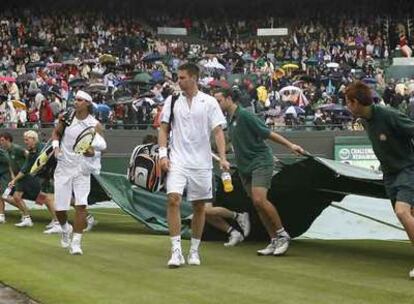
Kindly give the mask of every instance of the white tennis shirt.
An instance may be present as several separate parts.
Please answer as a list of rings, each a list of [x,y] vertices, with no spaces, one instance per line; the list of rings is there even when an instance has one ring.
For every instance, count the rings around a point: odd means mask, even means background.
[[[226,120],[217,101],[214,97],[199,91],[193,98],[190,106],[185,96],[181,94],[174,104],[174,116],[170,141],[170,153],[169,157],[172,165],[177,165],[184,168],[197,169],[212,169],[212,164],[211,147],[210,143],[211,131],[215,128],[220,125],[224,128]],[[161,122],[168,123],[170,118],[171,102],[171,96],[166,99],[161,116]]]
[[[74,117],[71,125],[66,127],[64,133],[61,144],[61,149],[62,153],[58,157],[58,162],[65,165],[72,166],[76,167],[80,165],[82,160],[83,156],[78,154],[73,151],[73,146],[75,143],[77,138],[82,131],[91,126],[95,127],[99,123],[92,115],[88,115],[85,119],[79,120],[75,117]]]

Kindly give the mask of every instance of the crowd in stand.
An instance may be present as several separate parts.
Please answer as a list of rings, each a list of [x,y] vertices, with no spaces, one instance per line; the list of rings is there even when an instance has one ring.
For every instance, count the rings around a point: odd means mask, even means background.
[[[166,97],[176,88],[176,72],[179,65],[187,61],[195,61],[203,68],[202,87],[207,91],[222,86],[234,87],[241,91],[242,105],[262,116],[270,126],[316,125],[321,130],[327,125],[342,128],[352,127],[352,117],[344,106],[343,92],[346,84],[355,79],[362,79],[370,84],[378,102],[383,102],[414,116],[414,85],[410,79],[385,80],[384,71],[395,45],[390,45],[389,33],[384,30],[383,23],[387,16],[378,15],[374,18],[369,15],[354,17],[347,15],[322,17],[314,19],[312,15],[303,16],[300,20],[268,14],[251,19],[230,18],[218,20],[206,17],[181,17],[153,11],[149,8],[146,17],[134,18],[104,13],[89,13],[63,11],[38,13],[28,9],[18,12],[5,10],[0,17],[0,124],[6,127],[32,126],[52,126],[58,115],[72,105],[73,95],[80,87],[94,95],[96,116],[109,128],[158,127],[157,118]],[[189,38],[166,38],[156,34],[156,26],[169,26],[186,27],[193,35]],[[254,33],[258,27],[288,27],[288,35],[276,38],[258,39]]]

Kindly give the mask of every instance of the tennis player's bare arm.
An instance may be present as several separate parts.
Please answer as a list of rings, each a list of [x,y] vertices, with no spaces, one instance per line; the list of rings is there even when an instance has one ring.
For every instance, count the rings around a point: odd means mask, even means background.
[[[52,145],[54,149],[54,154],[56,158],[60,153],[61,151],[60,152],[59,142],[62,137],[64,128],[64,123],[62,119],[62,117],[59,117],[58,125],[55,127],[52,133]]]

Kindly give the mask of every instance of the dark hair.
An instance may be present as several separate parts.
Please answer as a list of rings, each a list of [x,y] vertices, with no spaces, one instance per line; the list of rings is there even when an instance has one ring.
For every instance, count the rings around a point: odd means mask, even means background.
[[[191,76],[196,76],[197,80],[198,79],[200,74],[200,70],[198,66],[196,64],[189,62],[187,63],[185,63],[179,66],[178,69],[180,71],[187,71],[187,73]]]
[[[361,81],[355,81],[348,85],[345,91],[345,96],[349,99],[357,100],[361,105],[365,106],[369,106],[373,104],[373,98],[371,88],[367,85]]]
[[[239,102],[241,97],[241,93],[238,87],[234,87],[230,88],[221,88],[214,90],[213,94],[217,94],[218,93],[222,94],[225,98],[230,97],[235,102]]]
[[[8,132],[4,132],[0,133],[0,138],[3,138],[11,142],[13,142],[13,136]]]

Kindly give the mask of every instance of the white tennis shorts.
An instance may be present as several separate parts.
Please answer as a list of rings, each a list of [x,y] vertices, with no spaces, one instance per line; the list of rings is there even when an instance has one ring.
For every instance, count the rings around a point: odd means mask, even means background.
[[[80,171],[80,166],[76,167],[69,167],[63,166],[58,163],[54,175],[55,204],[56,211],[65,211],[69,210],[72,197],[73,193],[75,201],[75,206],[86,206],[88,203],[88,198],[90,191],[90,174],[83,174],[81,170]]]
[[[167,194],[173,193],[177,193],[183,195],[185,187],[187,190],[187,201],[199,201],[208,200],[212,199],[212,169],[189,169],[171,165],[170,169],[167,175],[166,186]]]

